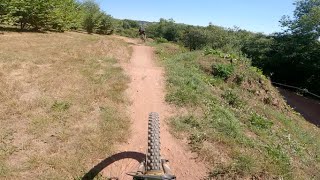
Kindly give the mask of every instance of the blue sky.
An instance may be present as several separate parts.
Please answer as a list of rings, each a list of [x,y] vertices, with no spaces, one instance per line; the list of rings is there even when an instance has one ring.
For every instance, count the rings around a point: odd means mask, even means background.
[[[176,22],[197,25],[207,26],[210,21],[215,25],[226,27],[230,27],[237,26],[241,28],[255,32],[262,32],[267,34],[269,33],[281,31],[279,21],[283,15],[292,15],[295,8],[293,4],[296,0],[134,0],[97,0],[103,10],[109,14],[116,18],[152,21],[159,21],[160,18],[167,18],[165,19],[173,18]]]

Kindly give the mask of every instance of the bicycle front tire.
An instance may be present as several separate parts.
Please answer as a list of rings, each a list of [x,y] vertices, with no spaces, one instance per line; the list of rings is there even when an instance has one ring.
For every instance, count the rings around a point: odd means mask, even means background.
[[[160,131],[159,114],[155,112],[151,112],[149,115],[148,124],[148,145],[147,158],[146,165],[147,171],[157,171],[161,170],[161,165],[160,146]]]

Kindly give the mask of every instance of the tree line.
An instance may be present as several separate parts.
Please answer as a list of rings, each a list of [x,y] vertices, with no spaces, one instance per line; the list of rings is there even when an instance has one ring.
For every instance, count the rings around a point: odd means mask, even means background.
[[[33,30],[37,31],[42,30],[53,30],[58,31],[75,30],[80,29],[85,30],[89,33],[98,33],[105,34],[112,30],[113,18],[100,9],[99,5],[95,1],[87,0],[82,2],[74,0],[2,0],[0,3],[0,24],[12,27],[18,27],[22,30]]]
[[[281,25],[285,30],[281,32],[274,33],[270,35],[266,35],[261,33],[254,33],[234,27],[235,28],[224,28],[210,24],[206,27],[181,24],[176,23],[171,19],[162,19],[158,22],[149,24],[146,29],[148,36],[155,39],[160,42],[172,41],[180,44],[186,47],[190,50],[196,50],[206,48],[211,48],[232,54],[240,59],[245,56],[251,59],[253,65],[262,69],[266,75],[270,77],[272,81],[300,87],[315,93],[320,94],[320,6],[320,0],[300,0],[295,3],[296,6],[293,17],[284,16],[280,21]]]

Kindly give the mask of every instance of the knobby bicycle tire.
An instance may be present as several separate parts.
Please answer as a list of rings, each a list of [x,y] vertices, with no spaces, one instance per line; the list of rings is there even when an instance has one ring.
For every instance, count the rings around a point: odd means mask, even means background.
[[[156,171],[161,170],[161,165],[160,146],[160,131],[159,114],[155,112],[151,112],[149,115],[148,122],[148,145],[147,158],[146,165],[147,171]]]

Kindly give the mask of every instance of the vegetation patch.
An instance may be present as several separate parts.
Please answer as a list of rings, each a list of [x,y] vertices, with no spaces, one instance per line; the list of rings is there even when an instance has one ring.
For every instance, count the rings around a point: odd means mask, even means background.
[[[262,129],[270,129],[273,124],[273,122],[261,116],[254,113],[251,117],[250,120],[249,119],[251,125],[257,128]]]
[[[155,41],[157,43],[168,43],[168,40],[164,39],[166,38],[161,37],[160,38],[156,38]]]
[[[228,65],[226,64],[215,64],[212,66],[213,74],[214,76],[225,79],[225,80],[229,78],[233,73],[234,72],[234,68],[233,65],[229,64]]]
[[[52,110],[57,111],[65,111],[69,109],[71,105],[69,102],[64,101],[58,102],[60,101],[55,101],[51,107]]]
[[[320,134],[319,130],[288,108],[277,91],[263,75],[259,69],[251,67],[249,59],[240,60],[230,63],[223,57],[221,58],[218,53],[214,52],[209,56],[200,51],[187,52],[177,46],[164,43],[156,45],[156,51],[160,61],[166,69],[167,94],[165,99],[170,103],[183,107],[185,114],[181,113],[171,120],[172,131],[178,137],[182,138],[186,136],[191,148],[210,163],[212,170],[209,176],[214,179],[275,179],[279,178],[290,179],[307,179],[311,177],[318,177],[319,163],[319,155],[320,142],[317,138]],[[217,149],[223,149],[226,154],[222,158],[220,153],[216,153]],[[219,72],[216,76],[212,75],[214,71]],[[265,98],[269,98],[268,103]]]
[[[113,153],[115,144],[121,142],[126,139],[129,125],[124,108],[127,102],[123,92],[127,88],[128,78],[118,64],[118,60],[125,61],[130,58],[130,49],[126,44],[119,40],[104,36],[67,32],[69,33],[6,33],[1,38],[0,47],[1,51],[0,60],[0,83],[1,108],[0,113],[0,179],[71,179],[82,176],[99,160]]]
[[[233,107],[238,108],[242,106],[243,104],[243,103],[237,93],[229,89],[227,90],[226,90],[222,96],[227,102],[227,103]]]

